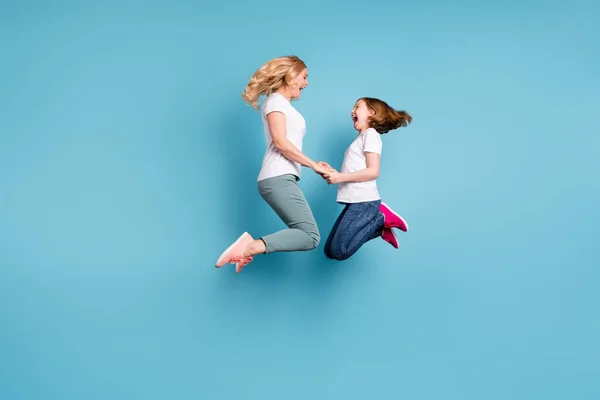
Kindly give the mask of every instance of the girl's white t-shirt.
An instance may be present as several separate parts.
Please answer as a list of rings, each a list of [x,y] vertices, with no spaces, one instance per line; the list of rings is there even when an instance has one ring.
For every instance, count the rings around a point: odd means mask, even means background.
[[[297,148],[302,152],[302,142],[306,132],[306,124],[303,117],[291,104],[284,96],[278,93],[273,93],[264,100],[261,110],[263,124],[267,147],[263,160],[262,166],[258,176],[258,181],[277,176],[288,174],[292,174],[300,178],[301,172],[301,165],[288,159],[284,156],[275,148],[267,120],[267,115],[272,112],[280,112],[284,114],[286,118],[286,135],[288,140]]]
[[[369,128],[357,137],[350,145],[345,152],[342,166],[340,172],[345,173],[357,172],[367,168],[365,152],[373,152],[381,155],[382,149],[382,141],[379,133],[374,128]],[[381,200],[375,179],[370,181],[360,182],[346,182],[338,184],[337,199],[337,203],[354,203]]]

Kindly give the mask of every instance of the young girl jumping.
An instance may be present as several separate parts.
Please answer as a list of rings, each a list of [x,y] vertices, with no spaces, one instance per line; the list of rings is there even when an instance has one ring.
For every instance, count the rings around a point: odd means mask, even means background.
[[[372,239],[380,237],[395,248],[399,247],[393,228],[407,232],[408,226],[401,216],[381,201],[376,182],[380,169],[380,160],[382,149],[382,141],[380,135],[401,127],[406,127],[413,119],[407,112],[395,110],[385,102],[376,98],[364,97],[358,100],[351,112],[354,128],[358,131],[358,135],[345,152],[341,172],[331,169],[322,175],[329,184],[338,184],[337,202],[346,205],[331,230],[324,248],[325,255],[329,258],[337,260],[345,260],[352,256],[363,244]]]

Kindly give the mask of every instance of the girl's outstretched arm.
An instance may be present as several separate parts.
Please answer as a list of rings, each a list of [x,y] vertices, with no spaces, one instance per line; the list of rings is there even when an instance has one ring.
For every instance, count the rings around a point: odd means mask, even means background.
[[[380,154],[369,152],[365,152],[366,160],[366,168],[360,171],[348,173],[342,173],[335,171],[329,172],[323,175],[329,184],[335,184],[345,182],[361,182],[373,180],[378,178],[380,169]]]

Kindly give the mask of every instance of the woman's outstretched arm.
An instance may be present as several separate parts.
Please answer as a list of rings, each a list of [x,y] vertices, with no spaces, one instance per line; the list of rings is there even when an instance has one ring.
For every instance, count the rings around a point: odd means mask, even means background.
[[[284,114],[275,110],[267,115],[267,120],[269,128],[275,148],[285,157],[290,160],[298,163],[305,167],[311,168],[316,172],[320,174],[327,172],[327,169],[321,164],[314,161],[303,153],[287,139],[286,130],[286,118]]]

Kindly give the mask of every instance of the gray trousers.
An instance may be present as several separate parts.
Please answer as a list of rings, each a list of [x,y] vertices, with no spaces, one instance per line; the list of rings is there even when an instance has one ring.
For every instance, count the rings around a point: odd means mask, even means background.
[[[258,182],[258,190],[262,197],[289,228],[260,238],[266,243],[266,253],[279,252],[305,251],[316,248],[320,240],[319,230],[309,205],[298,184],[298,178],[290,173],[280,176],[265,179]]]

